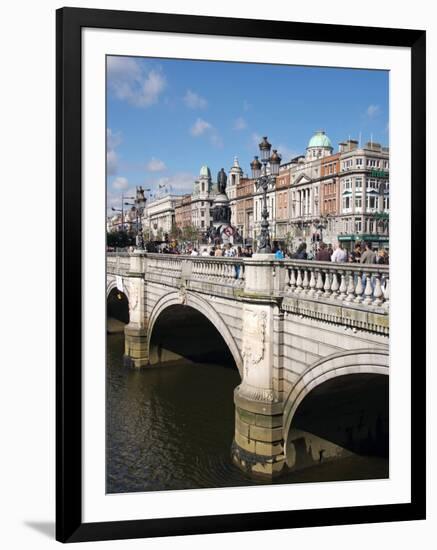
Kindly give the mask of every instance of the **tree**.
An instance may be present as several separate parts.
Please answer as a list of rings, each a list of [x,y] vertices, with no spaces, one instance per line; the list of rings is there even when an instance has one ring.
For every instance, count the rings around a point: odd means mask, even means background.
[[[115,248],[124,248],[128,246],[135,245],[135,236],[133,233],[129,233],[124,230],[123,231],[119,231],[107,233],[107,246]]]
[[[171,229],[169,233],[169,236],[171,240],[179,240],[182,236],[182,232],[181,228],[174,223],[173,222]]]
[[[164,233],[163,234],[163,230],[160,226],[160,228],[158,228],[156,235],[156,240],[159,241],[163,241]]]
[[[143,237],[145,242],[149,242],[151,239],[151,233],[150,228],[147,227],[143,229]]]
[[[186,241],[193,242],[198,241],[199,237],[199,232],[196,226],[192,225],[187,225],[189,226],[184,227],[182,233],[182,238]]]

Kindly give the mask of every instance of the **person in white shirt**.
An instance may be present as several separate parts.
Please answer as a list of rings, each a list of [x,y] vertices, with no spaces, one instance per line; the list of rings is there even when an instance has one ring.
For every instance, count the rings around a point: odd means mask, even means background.
[[[343,263],[347,261],[347,254],[346,250],[343,249],[342,244],[340,241],[336,246],[336,248],[331,257],[331,261],[334,262],[339,262]]]
[[[192,253],[191,251],[191,256],[198,256],[199,254],[196,248],[193,248]]]
[[[211,254],[209,254],[207,249],[205,248],[204,248],[201,255],[203,257],[209,256]]]

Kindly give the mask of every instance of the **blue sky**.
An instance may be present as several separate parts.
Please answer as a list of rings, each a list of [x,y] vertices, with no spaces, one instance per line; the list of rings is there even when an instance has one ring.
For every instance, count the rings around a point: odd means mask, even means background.
[[[388,72],[383,71],[177,60],[110,56],[107,63],[107,123],[108,207],[119,206],[121,193],[131,193],[137,184],[151,189],[152,196],[161,185],[168,184],[177,195],[190,191],[202,164],[210,166],[214,180],[221,167],[228,171],[236,155],[244,172],[250,173],[249,163],[258,152],[257,144],[263,135],[267,135],[274,148],[278,149],[285,161],[298,154],[304,153],[309,139],[316,130],[324,128],[337,152],[338,142],[351,137],[366,142],[371,138],[388,146]]]

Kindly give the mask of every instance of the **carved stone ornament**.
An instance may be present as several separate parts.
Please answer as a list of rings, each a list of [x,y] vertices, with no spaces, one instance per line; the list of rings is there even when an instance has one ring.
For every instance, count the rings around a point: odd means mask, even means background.
[[[252,311],[246,311],[244,317],[243,342],[243,348],[242,353],[246,369],[251,365],[256,365],[263,359],[265,347],[265,335],[267,315],[265,311],[258,312]]]
[[[138,305],[139,297],[139,292],[138,288],[136,284],[130,284],[129,287],[129,299],[130,307],[131,311],[135,311]]]
[[[180,302],[181,305],[186,305],[187,303],[187,291],[185,286],[181,286],[179,290],[179,294]]]

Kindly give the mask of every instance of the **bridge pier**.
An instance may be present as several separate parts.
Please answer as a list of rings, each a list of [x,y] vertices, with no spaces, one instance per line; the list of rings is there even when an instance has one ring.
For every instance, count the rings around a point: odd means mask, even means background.
[[[232,448],[232,459],[235,464],[249,475],[266,479],[270,479],[279,475],[285,465],[285,455],[283,433],[282,403],[267,402],[247,398],[240,394],[240,387],[238,387],[234,395],[235,411],[236,415],[235,422],[235,436]]]
[[[147,330],[144,328],[136,328],[129,325],[124,328],[125,338],[125,352],[123,358],[123,364],[126,366],[140,368],[149,365],[149,357],[147,339]]]
[[[128,366],[139,368],[149,364],[149,356],[147,332],[147,321],[145,317],[145,303],[146,299],[144,275],[144,254],[140,252],[130,257],[129,286],[129,323],[125,328],[125,352],[123,358],[123,363]]]
[[[246,287],[243,296],[243,307],[242,354],[244,363],[242,384],[235,390],[234,399],[236,415],[235,424],[235,437],[232,449],[232,458],[235,464],[251,476],[270,479],[280,474],[285,464],[283,428],[283,405],[274,384],[273,370],[275,363],[274,357],[280,355],[274,336],[275,318],[278,313],[278,304],[272,295],[275,283],[270,262],[274,260],[274,255],[258,254],[246,263]]]

